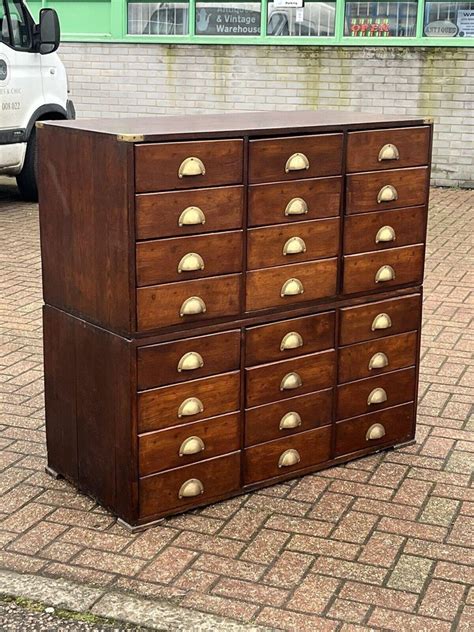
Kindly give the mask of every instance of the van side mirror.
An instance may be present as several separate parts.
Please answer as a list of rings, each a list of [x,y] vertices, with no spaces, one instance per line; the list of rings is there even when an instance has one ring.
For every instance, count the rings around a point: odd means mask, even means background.
[[[39,50],[40,54],[48,54],[54,52],[59,47],[60,41],[60,26],[58,16],[55,10],[46,8],[47,9],[41,9],[39,20]]]

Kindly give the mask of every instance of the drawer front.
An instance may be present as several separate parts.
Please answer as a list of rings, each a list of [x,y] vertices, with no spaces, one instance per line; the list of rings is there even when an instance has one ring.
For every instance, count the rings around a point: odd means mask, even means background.
[[[292,398],[279,402],[256,407],[245,411],[245,445],[248,446],[284,437],[326,425],[331,423],[331,419],[333,399],[333,389],[326,390]]]
[[[428,164],[430,144],[430,126],[410,127],[406,128],[349,132],[347,142],[347,159],[346,166],[347,172],[367,171],[420,166]]]
[[[281,400],[311,392],[332,387],[334,381],[336,365],[336,352],[331,350],[310,355],[251,368],[245,369],[246,379],[246,405],[250,407]]]
[[[343,134],[325,134],[278,138],[267,140],[254,140],[249,142],[249,183],[281,181],[322,176],[339,175],[342,170],[342,156]]]
[[[137,293],[137,311],[138,329],[142,331],[146,330],[191,322],[196,322],[228,316],[238,315],[240,311],[240,290],[241,274],[204,279],[138,288]]]
[[[212,459],[159,474],[141,478],[139,482],[139,509],[140,517],[145,517],[164,514],[171,511],[179,511],[188,509],[193,506],[207,503],[238,490],[240,486],[240,452]]]
[[[335,295],[337,283],[337,258],[323,260],[255,271],[247,272],[246,305],[247,311],[277,307],[284,307],[295,304]]]
[[[146,192],[179,189],[196,188],[209,186],[237,184],[242,182],[243,170],[243,140],[214,140],[210,141],[144,144],[135,146],[135,181],[136,191],[140,193]]]
[[[142,390],[231,371],[240,368],[240,346],[241,338],[239,330],[185,339],[177,341],[141,347],[137,348],[137,373],[138,389]]]
[[[384,250],[407,245],[424,243],[426,238],[426,221],[427,217],[426,206],[397,210],[393,210],[346,216],[344,224],[344,254],[350,254],[380,250]]]
[[[263,480],[283,475],[329,460],[330,456],[331,427],[324,427],[318,429],[280,439],[248,448],[244,451],[244,484],[248,485]]]
[[[301,221],[339,216],[340,210],[342,183],[342,177],[336,177],[301,180],[249,186],[248,209],[248,226],[258,226]]]
[[[267,325],[252,327],[246,330],[245,341],[245,361],[248,366],[285,359],[334,347],[335,317],[335,311],[315,315],[281,321]]]
[[[339,218],[302,222],[298,224],[282,225],[251,229],[248,234],[247,268],[251,270],[307,261],[325,257],[332,257],[338,255],[339,239]]]
[[[186,465],[238,450],[240,446],[240,413],[232,413],[226,415],[161,431],[143,434],[139,436],[139,476],[145,476],[160,471]]]
[[[427,166],[411,169],[403,169],[357,174],[347,176],[346,185],[347,189],[346,200],[346,213],[360,213],[413,206],[425,204],[427,200],[429,183],[429,172]]]
[[[414,400],[415,394],[416,373],[414,367],[374,377],[338,386],[337,391],[337,419],[343,419],[353,417]]]
[[[336,456],[340,456],[380,445],[396,444],[407,441],[413,437],[414,431],[414,403],[408,403],[381,411],[336,423]]]
[[[361,343],[344,347],[339,350],[338,373],[338,381],[342,383],[370,377],[395,370],[409,367],[415,364],[417,359],[417,331],[386,337],[379,340]]]
[[[225,187],[138,195],[135,199],[136,229],[136,239],[141,240],[204,233],[242,228],[244,186]]]
[[[218,376],[194,380],[176,385],[163,387],[139,393],[138,398],[138,429],[140,433],[163,429],[182,424],[188,423],[238,410],[240,406],[240,372],[232,372]]]
[[[243,236],[241,230],[207,235],[157,240],[136,243],[136,265],[137,285],[142,286],[179,281],[239,272],[242,270],[242,248]]]
[[[347,294],[373,290],[383,291],[389,287],[410,284],[421,284],[423,280],[424,252],[424,245],[417,245],[387,250],[387,251],[345,256],[344,261],[343,284],[343,292]]]
[[[340,309],[340,344],[345,345],[357,342],[366,341],[414,330],[419,328],[421,319],[421,294],[416,294],[405,297],[379,301],[354,307]]]

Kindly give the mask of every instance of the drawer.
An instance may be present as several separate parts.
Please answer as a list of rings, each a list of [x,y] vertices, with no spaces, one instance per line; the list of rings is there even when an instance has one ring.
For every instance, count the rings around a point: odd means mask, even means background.
[[[141,240],[162,237],[181,236],[242,228],[244,189],[243,185],[226,187],[138,195],[135,199],[136,229],[136,239]]]
[[[280,225],[252,229],[248,231],[247,268],[251,270],[307,261],[327,257],[332,257],[338,255],[340,222],[339,218],[302,222],[298,224]]]
[[[414,330],[419,328],[421,323],[421,309],[422,303],[420,294],[369,303],[354,307],[340,309],[340,331],[339,338],[341,346],[357,342],[376,339],[386,336]]]
[[[335,317],[335,312],[331,311],[305,317],[289,319],[275,323],[247,328],[245,336],[245,361],[247,366],[279,360],[323,350],[334,347]]]
[[[337,387],[337,419],[345,419],[374,411],[414,400],[415,395],[416,373],[414,368],[409,368],[342,385]]]
[[[361,343],[344,347],[339,350],[338,373],[338,381],[342,383],[365,378],[399,369],[409,367],[416,364],[417,356],[417,331],[386,337],[379,340]]]
[[[342,176],[302,180],[249,186],[248,203],[248,226],[257,226],[284,223],[338,216],[340,212],[342,185]]]
[[[425,125],[420,127],[413,127],[366,131],[357,131],[348,133],[346,168],[347,172],[367,171],[408,167],[414,167],[428,164],[430,149],[430,127]]]
[[[245,411],[245,445],[248,446],[284,437],[326,425],[331,423],[333,396],[333,388],[292,398],[286,400],[249,409]]]
[[[401,169],[349,175],[346,180],[346,213],[361,213],[388,209],[422,205],[427,202],[429,182],[429,171],[427,167],[420,167],[412,169]]]
[[[183,511],[195,506],[211,502],[226,496],[238,490],[240,486],[240,452],[208,460],[195,464],[139,479],[139,513],[142,518],[157,515],[161,515],[171,511]]]
[[[191,322],[196,322],[228,316],[238,315],[241,311],[240,304],[240,292],[241,274],[236,274],[197,280],[187,281],[147,287],[137,289],[137,311],[138,329],[142,331]]]
[[[343,287],[343,292],[349,294],[373,290],[384,291],[386,288],[408,284],[421,284],[423,280],[424,254],[424,245],[417,245],[388,250],[381,252],[373,252],[357,255],[344,256]]]
[[[250,407],[272,402],[323,389],[332,387],[334,382],[336,365],[336,352],[331,350],[282,361],[245,369],[246,383],[246,405]]]
[[[189,142],[141,144],[135,146],[135,186],[138,193],[179,189],[196,188],[210,186],[237,184],[242,182],[243,174],[243,140],[220,140]]]
[[[139,242],[136,246],[136,265],[137,285],[141,286],[200,278],[239,272],[242,270],[242,245],[243,241],[242,230],[206,235],[185,237]]]
[[[426,206],[397,210],[392,210],[346,216],[344,223],[344,254],[350,254],[389,249],[407,245],[424,243],[426,238],[426,225],[427,215]]]
[[[139,347],[137,351],[137,375],[138,389],[142,390],[231,371],[240,368],[240,350],[241,338],[239,329],[233,331],[190,338],[177,341]]]
[[[240,449],[240,413],[233,413],[222,416],[216,417],[203,421],[187,424],[156,432],[152,432],[140,435],[138,447],[139,455],[139,475],[143,476],[164,470],[187,465],[234,451]]]
[[[401,443],[407,441],[413,437],[414,431],[414,405],[413,402],[336,423],[336,446],[335,450],[336,456],[340,456],[380,445],[385,445]]]
[[[263,480],[280,476],[329,460],[330,456],[331,430],[330,426],[317,429],[280,439],[245,449],[244,456],[244,484],[248,485]]]
[[[343,134],[325,134],[287,137],[261,140],[253,140],[249,142],[249,183],[282,181],[295,179],[342,174],[342,158]]]
[[[238,410],[240,406],[240,373],[237,371],[217,376],[194,380],[171,386],[162,387],[138,393],[138,432],[140,433],[167,428],[178,425],[188,423]]]
[[[247,277],[246,300],[246,310],[251,311],[275,307],[284,307],[321,298],[334,296],[336,292],[337,280],[337,258],[331,258],[317,261],[248,272]]]

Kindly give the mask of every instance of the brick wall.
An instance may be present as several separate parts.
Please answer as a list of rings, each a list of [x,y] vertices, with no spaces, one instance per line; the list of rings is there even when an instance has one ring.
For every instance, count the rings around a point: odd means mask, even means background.
[[[434,151],[433,182],[439,185],[474,187],[474,93],[474,48],[435,48],[413,49],[391,48],[271,47],[111,44],[62,44],[60,52],[68,71],[71,90],[79,117],[149,115],[220,110],[254,110],[331,108],[406,115],[433,116],[436,124]]]

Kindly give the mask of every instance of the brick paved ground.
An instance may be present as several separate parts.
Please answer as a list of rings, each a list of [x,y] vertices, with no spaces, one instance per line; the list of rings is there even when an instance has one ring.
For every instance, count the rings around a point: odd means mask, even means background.
[[[473,398],[472,331],[467,330],[472,314],[472,277],[468,278],[474,192],[433,189],[432,196],[426,280],[424,337],[417,444],[406,449],[380,454],[169,520],[139,535],[130,535],[117,525],[114,518],[65,482],[52,480],[44,472],[45,459],[41,337],[40,265],[37,206],[19,203],[4,188],[0,195],[0,257],[1,327],[0,378],[3,513],[0,525],[4,565],[10,569],[75,580],[172,600],[184,606],[284,630],[356,630],[372,629],[445,631],[473,629],[474,593],[468,589],[473,579],[470,523],[474,514],[474,499],[469,484],[474,438],[469,417]]]

